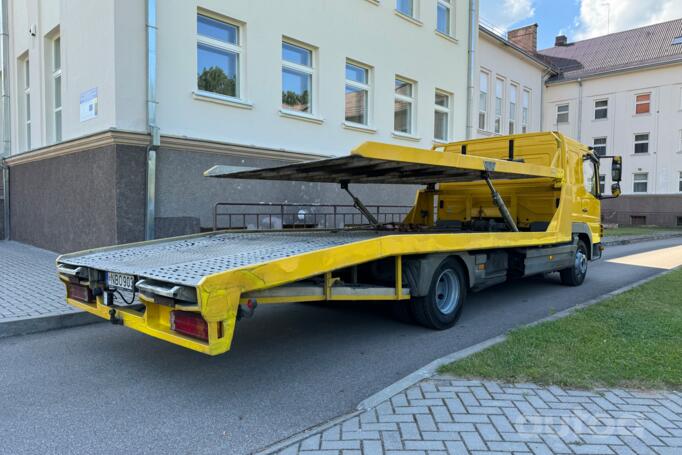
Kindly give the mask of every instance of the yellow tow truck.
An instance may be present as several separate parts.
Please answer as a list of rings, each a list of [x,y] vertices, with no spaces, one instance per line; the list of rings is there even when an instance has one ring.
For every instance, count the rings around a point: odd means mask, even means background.
[[[586,278],[588,261],[601,258],[600,199],[618,196],[623,162],[619,156],[599,157],[590,148],[560,134],[549,132],[478,139],[422,149],[372,142],[361,144],[348,156],[256,170],[247,170],[217,166],[204,173],[209,178],[251,179],[337,183],[348,192],[367,223],[335,229],[256,231],[225,231],[97,249],[64,255],[56,259],[59,277],[66,287],[69,305],[149,335],[211,356],[229,351],[237,322],[253,315],[257,305],[318,301],[389,300],[398,314],[421,325],[438,330],[452,328],[461,313],[468,293],[515,278],[558,271],[564,285],[579,286]],[[381,223],[349,189],[354,184],[420,185],[413,207],[401,223]],[[601,195],[599,167],[602,158],[610,159],[613,184],[610,196]],[[124,291],[137,299],[124,299]]]

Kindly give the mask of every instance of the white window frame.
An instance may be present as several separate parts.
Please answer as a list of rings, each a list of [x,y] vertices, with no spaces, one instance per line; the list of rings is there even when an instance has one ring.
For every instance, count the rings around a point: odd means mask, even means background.
[[[595,99],[594,102],[594,120],[607,120],[608,118],[608,98],[603,98],[601,99]],[[606,111],[606,115],[604,117],[598,118],[597,117],[597,112],[600,111]],[[601,102],[605,102],[607,106],[597,106],[598,103],[603,103]]]
[[[395,116],[395,102],[397,101],[409,103],[411,106],[410,113],[411,113],[409,121],[410,131],[408,132],[397,131],[395,128],[395,117],[394,117],[393,134],[399,136],[417,137],[416,129],[417,121],[416,123],[417,111],[417,83],[411,79],[396,75],[394,78],[394,114]],[[412,96],[401,95],[395,92],[395,81],[398,80],[410,84],[412,88],[411,92]]]
[[[563,103],[561,104],[557,104],[556,109],[556,116],[555,120],[557,125],[565,123],[569,123],[570,119],[570,104],[568,103]],[[559,116],[564,116],[565,114],[565,120],[561,121]],[[565,108],[565,111],[561,111],[561,108]]]
[[[244,85],[245,77],[244,46],[243,42],[244,34],[243,28],[244,24],[241,22],[218,15],[202,9],[199,9],[196,14],[195,21],[197,21],[196,28],[196,57],[198,60],[198,46],[201,44],[227,52],[235,54],[237,61],[237,69],[236,73],[237,79],[235,86],[235,96],[231,96],[198,89],[198,80],[195,80],[196,93],[202,96],[244,103],[245,93],[245,89]],[[237,44],[227,43],[223,41],[213,39],[199,34],[198,29],[198,19],[200,15],[236,28],[237,32]]]
[[[57,35],[51,39],[52,51],[52,76],[51,80],[52,84],[52,111],[53,141],[57,143],[62,141],[63,121],[62,107],[63,103],[62,90],[63,85],[62,70],[61,43],[60,35]],[[57,51],[56,46],[58,41],[59,43],[59,67],[57,67],[55,63],[57,59]],[[57,101],[59,98],[59,105],[57,105]]]
[[[20,101],[20,108],[23,117],[22,120],[22,144],[25,152],[32,149],[31,136],[32,130],[31,107],[31,95],[30,72],[30,59],[27,53],[24,57],[20,58],[19,63],[21,70],[19,79],[21,86],[22,97]]]
[[[678,150],[679,153],[682,153],[682,129],[680,129],[679,132]]]
[[[436,31],[439,33],[449,37],[454,37],[454,22],[455,0],[437,0],[436,5]],[[447,11],[447,31],[443,31],[438,29],[438,21],[439,7],[444,7]]]
[[[521,122],[522,126],[521,131],[523,133],[527,133],[530,121],[531,109],[531,99],[532,93],[530,89],[524,88],[522,95],[522,117]]]
[[[652,99],[651,92],[645,92],[641,93],[637,93],[634,97],[635,105],[634,115],[647,115],[651,114],[651,107]],[[639,105],[643,105],[644,104],[648,104],[649,108],[648,112],[638,113],[637,112],[637,108]],[[645,96],[643,95],[648,95],[648,101],[639,101],[636,99],[640,96]]]
[[[519,85],[515,83],[511,83],[509,86],[509,102],[507,103],[508,107],[508,134],[517,134],[516,126],[517,122],[518,109],[519,91]]]
[[[394,0],[395,2],[395,10],[399,15],[415,20],[419,20],[418,9],[419,11],[419,0],[410,0],[412,8],[410,13],[405,12],[399,9],[398,0]]]
[[[345,81],[345,87],[351,87],[355,89],[366,91],[367,109],[366,118],[367,122],[363,124],[346,120],[345,105],[344,103],[344,120],[346,125],[367,128],[371,126],[373,122],[372,82],[373,72],[372,67],[347,58],[344,68],[344,74],[347,65],[352,65],[366,71],[366,84],[365,84],[350,80],[344,77]],[[345,95],[345,89],[344,91],[344,97]]]
[[[490,95],[490,78],[491,74],[489,72],[481,70],[479,74],[479,102],[478,129],[484,131],[488,131],[488,118]],[[486,91],[483,91],[483,86],[482,88],[481,81],[485,78],[486,84]],[[485,101],[485,105],[482,109],[481,102],[482,97]],[[481,123],[481,116],[483,116],[482,119],[483,121]]]
[[[436,89],[434,95],[434,142],[449,142],[451,138],[451,124],[453,99],[452,94],[444,90]],[[435,123],[436,113],[441,113],[446,115],[446,138],[437,138],[435,131]],[[435,102],[435,95],[441,95],[447,97],[447,107],[442,106],[436,103]]]
[[[678,174],[678,189],[681,194],[682,192],[682,171],[679,171]]]
[[[496,76],[495,81],[495,102],[494,107],[495,111],[494,124],[494,132],[497,134],[502,134],[503,130],[502,124],[503,124],[505,101],[505,79]]]
[[[602,145],[604,148],[604,152],[603,156],[608,154],[607,149],[608,151],[608,137],[606,136],[601,136],[599,137],[594,137],[593,140],[592,144],[593,149],[598,156],[602,156],[598,154],[597,153],[597,147],[601,147]],[[596,144],[597,140],[604,140],[604,144]]]
[[[633,193],[648,193],[648,177],[649,173],[647,172],[635,172],[637,173],[633,173]],[[637,190],[637,186],[638,182],[639,184],[644,183],[644,191],[641,191]],[[638,181],[638,176],[642,176],[646,177],[643,180],[639,179]]]
[[[282,104],[280,99],[281,112],[290,115],[313,118],[317,115],[317,79],[316,75],[317,71],[317,49],[310,45],[287,37],[283,37],[280,46],[286,44],[310,51],[311,66],[300,65],[295,63],[290,62],[281,58],[280,76],[284,68],[307,74],[311,76],[311,90],[309,104],[309,112],[301,112],[285,108]],[[283,85],[283,81],[281,81],[280,94]]]
[[[650,153],[649,150],[651,144],[650,143],[650,133],[648,132],[642,132],[638,133],[635,133],[633,137],[633,154],[640,155],[646,155]],[[646,143],[647,145],[647,151],[643,153],[640,153],[636,152],[636,146],[639,144],[644,144]],[[641,136],[639,135],[645,135],[647,136],[646,140],[637,140],[637,136]]]

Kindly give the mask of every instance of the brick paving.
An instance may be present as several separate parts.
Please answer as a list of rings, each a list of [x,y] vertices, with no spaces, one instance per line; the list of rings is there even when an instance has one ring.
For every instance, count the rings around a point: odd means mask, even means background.
[[[509,385],[486,381],[469,381],[437,377],[421,382],[372,409],[318,432],[309,434],[305,438],[277,452],[281,455],[372,455],[519,454],[617,454],[621,455],[638,454],[669,455],[682,453],[682,392],[641,392],[612,389],[580,391],[526,384]]]
[[[65,303],[65,289],[57,277],[55,262],[57,254],[16,242],[8,241],[0,241],[0,323],[47,316],[55,316],[80,312]]]

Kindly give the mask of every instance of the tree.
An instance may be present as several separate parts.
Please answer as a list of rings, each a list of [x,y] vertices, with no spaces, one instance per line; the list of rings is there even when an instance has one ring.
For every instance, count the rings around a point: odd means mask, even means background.
[[[208,68],[204,68],[202,72],[198,76],[198,86],[199,90],[226,95],[227,96],[236,96],[236,77],[231,78],[226,75],[222,68],[215,66]]]

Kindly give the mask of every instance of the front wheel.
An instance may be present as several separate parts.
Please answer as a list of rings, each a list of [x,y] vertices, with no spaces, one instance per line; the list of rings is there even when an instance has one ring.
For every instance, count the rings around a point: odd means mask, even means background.
[[[467,291],[466,280],[463,268],[458,261],[452,258],[448,258],[441,263],[433,274],[428,294],[423,297],[414,298],[410,305],[414,319],[420,324],[426,327],[438,330],[444,330],[454,326],[460,316],[466,297]]]
[[[574,259],[573,265],[569,268],[560,271],[560,275],[562,284],[570,286],[578,286],[583,283],[587,274],[588,260],[588,252],[587,247],[582,240],[578,242]]]

